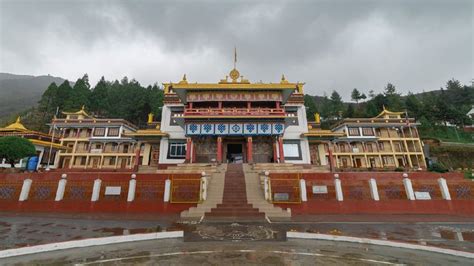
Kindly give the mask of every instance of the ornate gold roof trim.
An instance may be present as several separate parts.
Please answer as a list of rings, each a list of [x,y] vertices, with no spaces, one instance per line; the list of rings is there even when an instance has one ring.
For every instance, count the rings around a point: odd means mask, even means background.
[[[0,128],[0,131],[10,131],[14,130],[21,131],[28,131],[28,130],[21,122],[21,118],[22,117],[18,116],[15,122],[11,124],[4,128]]]

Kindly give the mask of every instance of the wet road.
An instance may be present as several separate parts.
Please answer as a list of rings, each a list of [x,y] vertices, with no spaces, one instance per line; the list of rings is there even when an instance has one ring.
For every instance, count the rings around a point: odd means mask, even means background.
[[[54,264],[61,265],[65,264],[86,265],[224,265],[360,265],[398,265],[402,264],[431,265],[470,265],[471,261],[465,258],[441,254],[362,244],[355,244],[340,242],[290,239],[286,241],[276,242],[253,242],[249,241],[235,242],[185,242],[181,239],[168,239],[156,241],[147,241],[88,248],[84,248],[39,254],[20,257],[14,257],[3,261],[4,265],[19,264]]]
[[[141,220],[83,219],[71,219],[65,218],[13,216],[9,217],[0,217],[0,249],[5,249],[64,241],[98,237],[152,232],[168,230],[184,230],[193,234],[187,234],[186,241],[206,241],[210,239],[202,239],[203,232],[209,235],[218,235],[220,229],[227,224],[212,223],[199,225],[186,225],[178,224],[168,220],[160,221]],[[321,222],[313,223],[255,224],[278,232],[294,231],[341,235],[397,241],[454,249],[463,251],[474,252],[474,223],[463,222],[459,223],[448,222],[444,223],[413,223],[385,222],[381,223],[367,222]]]
[[[323,241],[286,239],[286,231],[294,231],[330,234],[397,241],[474,252],[474,222],[425,222],[421,223],[405,222],[327,222],[259,223],[225,223],[179,224],[170,219],[152,220],[140,220],[65,218],[52,217],[0,216],[0,249],[4,249],[88,238],[162,231],[184,230],[184,238],[155,241],[150,241],[68,250],[11,258],[1,261],[0,264],[26,263],[53,264],[77,263],[82,264],[165,264],[245,264],[256,265],[269,264],[276,265],[325,263],[323,265],[412,264],[443,265],[449,264],[468,265],[468,260],[462,258],[425,252],[359,244]]]

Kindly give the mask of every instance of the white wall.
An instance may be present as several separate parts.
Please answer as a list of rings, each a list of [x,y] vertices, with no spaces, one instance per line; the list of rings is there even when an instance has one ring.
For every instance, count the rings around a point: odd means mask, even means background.
[[[283,138],[285,140],[300,140],[300,144],[302,156],[302,160],[291,160],[285,159],[285,162],[293,163],[308,164],[310,163],[309,143],[307,138],[302,136],[303,133],[307,133],[308,131],[305,106],[300,104],[294,105],[287,104],[286,106],[297,106],[298,110],[297,112],[298,118],[298,125],[288,126],[285,131]]]
[[[171,116],[171,107],[183,107],[183,104],[174,104],[172,105],[164,105],[162,109],[161,131],[169,134],[169,137],[163,137],[160,142],[160,153],[159,164],[171,164],[184,163],[185,159],[168,159],[167,157],[168,151],[168,147],[169,139],[179,139],[183,140],[186,139],[184,128],[178,125],[176,126],[170,126]]]

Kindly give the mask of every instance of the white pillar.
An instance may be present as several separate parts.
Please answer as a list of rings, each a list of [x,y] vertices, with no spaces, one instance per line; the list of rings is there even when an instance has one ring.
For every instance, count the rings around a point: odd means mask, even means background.
[[[203,177],[202,175],[200,184],[201,188],[201,200],[203,200],[203,201],[207,199],[207,179],[204,175]]]
[[[343,195],[341,181],[339,179],[335,179],[334,181],[335,187],[336,197],[337,201],[343,201]]]
[[[127,202],[131,202],[134,201],[136,189],[136,175],[134,174],[131,175],[131,180],[129,182],[129,187],[128,191]]]
[[[413,189],[411,180],[409,178],[405,178],[404,177],[403,182],[405,189],[408,200],[415,200],[415,197]]]
[[[56,194],[55,201],[62,201],[64,196],[65,190],[67,183],[67,176],[68,175],[64,174],[61,176],[61,180],[59,180]]]
[[[451,198],[448,186],[446,181],[447,180],[443,178],[439,178],[438,181],[439,186],[442,196],[443,199],[447,200],[451,200]]]
[[[91,200],[93,202],[95,202],[99,200],[101,184],[101,180],[99,179],[98,179],[94,180],[92,195]]]
[[[30,190],[32,184],[32,180],[30,179],[25,179],[23,182],[22,188],[21,191],[19,198],[19,201],[26,201],[28,198]]]
[[[307,196],[306,183],[304,179],[300,179],[300,188],[301,200],[302,202],[306,202],[307,200]]]
[[[375,201],[379,201],[380,200],[379,197],[378,189],[376,181],[374,178],[370,178],[372,179],[369,179],[369,185],[372,199]]]
[[[167,179],[165,182],[164,200],[164,202],[169,202],[170,200],[171,183],[171,180]]]
[[[270,185],[269,177],[267,176],[265,176],[264,179],[264,192],[265,200],[271,200]]]

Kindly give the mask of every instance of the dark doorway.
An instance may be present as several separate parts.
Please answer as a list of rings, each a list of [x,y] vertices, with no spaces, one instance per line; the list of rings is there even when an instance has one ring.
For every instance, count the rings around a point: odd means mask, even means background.
[[[236,144],[232,143],[234,144],[227,144],[227,158],[226,158],[229,163],[243,163],[243,151],[242,144]]]

